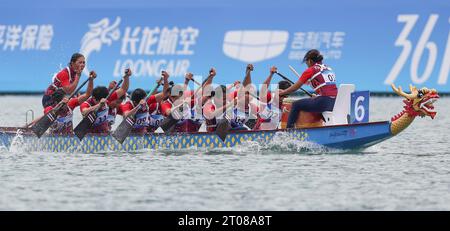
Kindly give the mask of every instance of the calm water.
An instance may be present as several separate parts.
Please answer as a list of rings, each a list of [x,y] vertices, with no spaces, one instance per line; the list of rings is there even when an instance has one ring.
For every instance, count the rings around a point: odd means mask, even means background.
[[[26,153],[16,146],[12,151],[0,146],[0,210],[450,210],[450,140],[448,136],[450,127],[450,98],[442,98],[435,105],[439,113],[434,121],[429,118],[418,119],[405,131],[398,136],[360,152],[348,152],[343,154],[336,151],[310,150],[300,147],[292,147],[281,141],[269,147],[259,147],[253,143],[238,148],[225,150],[148,151],[137,153],[119,153],[106,155],[75,153]],[[22,126],[25,122],[25,110],[32,109],[40,115],[40,96],[0,96],[0,126]],[[371,121],[387,120],[402,109],[402,99],[395,98],[371,98]],[[79,110],[76,111],[75,124],[80,120]]]

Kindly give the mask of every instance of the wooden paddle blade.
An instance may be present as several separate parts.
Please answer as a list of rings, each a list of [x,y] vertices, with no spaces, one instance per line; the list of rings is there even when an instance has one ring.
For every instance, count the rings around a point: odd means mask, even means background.
[[[90,113],[82,119],[82,121],[75,127],[74,132],[75,134],[80,140],[81,141],[87,133],[94,123],[96,119],[96,113],[92,112]]]
[[[39,138],[44,134],[53,123],[56,120],[57,116],[55,113],[51,112],[45,116],[34,124],[31,128],[31,129],[36,135]]]
[[[216,128],[216,133],[222,141],[225,141],[226,137],[229,132],[231,128],[230,122],[226,119],[222,119],[218,121]]]
[[[164,130],[165,133],[168,133],[169,131],[178,121],[177,119],[173,118],[172,114],[171,114],[163,120],[160,125],[160,128]]]
[[[126,138],[127,138],[131,131],[135,123],[135,119],[132,117],[127,117],[126,119],[121,122],[121,123],[113,133],[112,135],[118,142],[122,144]]]

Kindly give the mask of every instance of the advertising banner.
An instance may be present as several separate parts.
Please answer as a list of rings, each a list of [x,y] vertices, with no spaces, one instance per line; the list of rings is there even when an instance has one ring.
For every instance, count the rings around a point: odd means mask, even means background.
[[[181,82],[185,73],[189,72],[206,77],[209,69],[214,66],[218,72],[213,82],[220,84],[230,84],[237,80],[243,80],[247,63],[254,63],[253,83],[260,84],[266,78],[272,65],[278,66],[280,72],[296,80],[288,65],[294,66],[300,74],[307,66],[301,63],[304,55],[309,49],[319,49],[324,56],[324,62],[334,70],[338,83],[353,83],[357,89],[383,92],[390,91],[390,84],[402,85],[406,89],[409,84],[437,89],[443,92],[450,92],[449,78],[450,64],[450,3],[445,1],[298,1],[218,2],[197,0],[192,2],[176,1],[104,1],[93,3],[86,1],[67,2],[47,1],[32,2],[20,1],[0,3],[2,10],[0,17],[0,92],[25,91],[44,91],[54,74],[67,65],[73,52],[81,52],[87,59],[86,74],[88,70],[95,70],[99,76],[95,83],[105,85],[111,80],[120,78],[125,68],[130,67],[134,73],[130,90],[139,87],[149,89],[160,76],[161,70],[168,70],[174,82]]]

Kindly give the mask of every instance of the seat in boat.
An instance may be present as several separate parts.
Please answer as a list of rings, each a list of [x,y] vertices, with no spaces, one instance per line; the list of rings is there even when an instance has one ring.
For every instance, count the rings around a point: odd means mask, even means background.
[[[344,124],[348,124],[350,115],[351,94],[355,91],[355,84],[340,84],[333,111],[326,111],[321,114],[324,118],[324,125],[326,126]]]

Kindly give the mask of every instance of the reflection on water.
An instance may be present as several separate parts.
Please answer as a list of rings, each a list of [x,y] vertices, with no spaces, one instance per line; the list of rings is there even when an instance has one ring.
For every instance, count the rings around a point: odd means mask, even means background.
[[[448,130],[450,109],[444,106],[450,103],[448,98],[442,98],[435,104],[438,114],[434,121],[429,118],[418,119],[407,129],[398,136],[367,149],[346,151],[326,149],[315,144],[294,142],[283,134],[278,134],[271,143],[264,145],[248,142],[236,148],[213,149],[195,148],[184,150],[139,150],[132,153],[111,153],[85,154],[75,151],[68,153],[50,153],[28,152],[19,135],[9,150],[0,144],[0,210],[7,210],[450,210],[450,163]],[[1,96],[0,101],[2,108],[0,126],[19,126],[25,124],[25,111],[31,108],[39,115],[40,97]],[[371,98],[371,121],[387,120],[402,109],[401,98]],[[75,114],[75,123],[81,120],[78,109]]]

